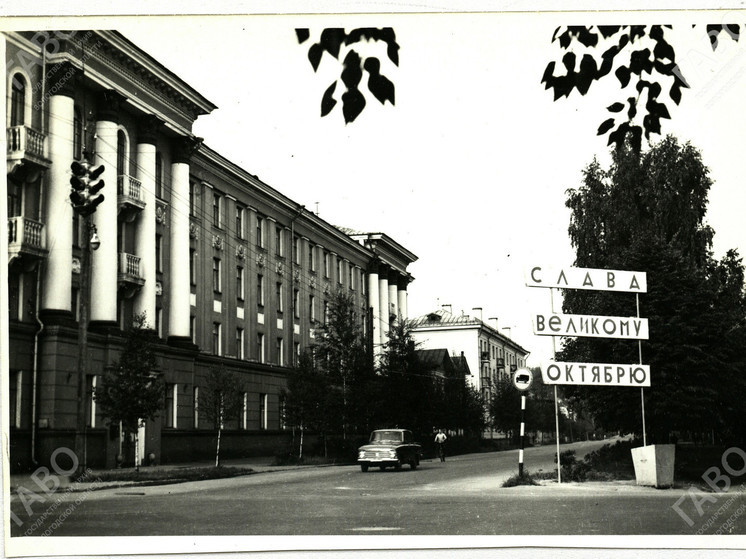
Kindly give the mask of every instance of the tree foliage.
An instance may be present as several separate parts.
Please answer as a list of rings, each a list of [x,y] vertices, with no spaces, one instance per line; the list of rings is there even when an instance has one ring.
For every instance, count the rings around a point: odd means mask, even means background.
[[[651,388],[645,390],[646,422],[655,439],[666,441],[669,431],[717,431],[726,438],[740,432],[744,404],[733,394],[743,394],[746,339],[746,302],[742,261],[736,251],[731,251],[719,262],[712,257],[711,245],[714,232],[704,220],[711,181],[698,151],[688,143],[682,146],[670,135],[643,154],[627,144],[613,154],[613,162],[607,171],[594,160],[585,170],[581,187],[567,192],[566,206],[571,209],[570,238],[576,253],[576,265],[582,267],[637,270],[647,272],[648,293],[639,295],[641,315],[649,319],[650,339],[639,344],[625,340],[579,338],[566,340],[559,358],[565,361],[623,363],[638,363],[640,358],[651,367]],[[641,433],[640,394],[632,389],[602,387],[567,387],[565,391],[576,409],[590,413],[606,428]],[[637,314],[635,294],[569,291],[564,294],[563,309],[567,313],[626,316]]]
[[[606,108],[610,116],[601,123],[597,131],[598,136],[608,134],[608,144],[621,148],[628,139],[635,150],[640,151],[642,134],[649,140],[651,134],[661,134],[661,119],[671,119],[669,106],[680,103],[683,90],[690,87],[676,60],[676,50],[666,37],[666,30],[673,29],[668,25],[642,25],[602,26],[569,26],[556,28],[552,40],[564,53],[560,66],[554,61],[549,62],[541,80],[546,89],[552,89],[555,101],[562,97],[568,97],[575,88],[581,95],[587,94],[592,85],[612,74],[616,77],[621,91],[620,97]],[[721,35],[726,35],[737,42],[740,36],[740,24],[707,25],[706,29],[713,51],[717,48]]]
[[[367,103],[360,87],[366,71],[368,76],[367,87],[371,94],[383,105],[387,101],[395,105],[395,86],[381,71],[381,61],[379,57],[361,55],[360,43],[372,42],[385,44],[387,57],[392,63],[398,66],[399,60],[399,46],[396,41],[395,32],[391,27],[383,28],[358,28],[347,32],[342,28],[327,28],[322,31],[319,41],[308,48],[308,59],[316,73],[325,52],[339,61],[341,53],[345,52],[340,79],[331,83],[324,92],[321,103],[321,117],[329,115],[339,101],[335,96],[340,80],[345,88],[340,97],[345,124],[352,122],[361,114]],[[309,28],[300,28],[295,30],[299,43],[302,44],[310,38]]]
[[[142,314],[135,317],[131,328],[126,331],[122,352],[111,368],[104,372],[102,385],[96,389],[94,397],[101,412],[112,424],[121,422],[124,433],[136,433],[146,420],[154,420],[163,408],[164,396],[163,382],[156,373],[158,366],[155,354],[152,348],[152,332],[146,329],[146,316]]]

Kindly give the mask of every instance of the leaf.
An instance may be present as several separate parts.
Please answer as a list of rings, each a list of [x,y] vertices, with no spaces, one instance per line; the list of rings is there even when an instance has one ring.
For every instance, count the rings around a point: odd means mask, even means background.
[[[621,111],[624,107],[624,104],[620,102],[617,102],[607,107],[607,111],[616,113]]]
[[[629,68],[625,66],[620,66],[615,73],[616,76],[619,80],[622,88],[625,88],[629,83],[631,75]]]
[[[359,55],[354,50],[350,50],[344,60],[344,68],[341,74],[341,78],[343,82],[348,89],[357,88],[362,76],[361,60]]]
[[[555,67],[555,61],[550,61],[547,66],[542,77],[541,82],[546,84],[545,89],[551,87],[550,83],[552,80]]]
[[[614,125],[615,124],[615,120],[614,118],[610,118],[606,120],[599,126],[597,133],[597,135],[603,135],[607,133]]]
[[[628,101],[630,107],[627,114],[629,119],[633,119],[636,115],[637,111],[637,99],[634,97],[629,97],[627,101]]]
[[[310,36],[309,29],[307,28],[296,28],[296,33],[299,44],[301,44],[307,40]]]
[[[334,81],[327,89],[324,94],[322,98],[321,107],[321,117],[328,115],[337,103],[337,100],[333,99],[333,94],[336,88],[337,82],[338,81]]]
[[[312,45],[309,49],[308,54],[308,58],[314,70],[317,71],[323,52],[323,47],[317,43]]]
[[[580,69],[576,79],[576,86],[579,92],[583,95],[587,93],[592,83],[596,79],[597,69],[597,65],[595,59],[589,54],[585,54],[581,60]]]
[[[600,25],[602,26],[597,26],[597,28],[601,34],[604,39],[607,39],[619,31],[623,27],[619,26],[608,26]]]
[[[365,98],[359,90],[355,87],[349,89],[342,95],[343,113],[345,119],[345,123],[352,123],[363,110],[366,104]]]
[[[670,87],[669,94],[671,98],[677,105],[680,103],[682,95],[681,90],[681,86],[676,82]]]
[[[558,37],[560,45],[563,49],[566,49],[570,44],[571,40],[571,36],[569,30],[566,30]]]
[[[576,55],[572,52],[567,52],[563,57],[562,61],[569,74],[574,71],[576,60]]]
[[[365,60],[364,66],[365,70],[369,72],[368,88],[379,101],[384,105],[386,100],[390,101],[393,106],[395,103],[395,92],[393,83],[380,73],[380,63],[378,59],[374,57],[370,57]]]
[[[323,30],[320,39],[320,43],[323,49],[327,51],[336,59],[338,58],[342,42],[344,41],[346,36],[343,28],[328,28]]]
[[[631,126],[629,131],[630,145],[638,154],[641,149],[641,144],[642,128],[639,126]]]

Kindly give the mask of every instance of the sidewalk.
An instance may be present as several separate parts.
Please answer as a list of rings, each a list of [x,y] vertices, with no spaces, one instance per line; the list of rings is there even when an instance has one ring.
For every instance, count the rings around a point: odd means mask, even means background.
[[[68,491],[72,492],[83,491],[90,487],[100,473],[116,471],[114,470],[92,469],[88,477],[90,481],[82,482],[73,482],[69,476],[59,475],[42,470],[37,475],[40,482],[44,483],[47,474],[50,478],[47,482],[47,487],[56,491]],[[259,473],[314,467],[317,465],[297,465],[279,466],[273,465],[275,457],[251,457],[247,458],[226,459],[221,460],[221,466],[228,467],[250,468],[255,473]],[[150,466],[140,466],[140,472],[167,471],[172,471],[176,480],[178,477],[178,471],[190,468],[208,468],[214,466],[214,461],[195,461],[195,462]],[[24,488],[31,492],[39,492],[41,488],[33,476],[35,472],[10,475],[10,495],[17,495],[20,487]],[[107,481],[98,483],[96,487],[103,488],[126,486],[161,485],[169,483],[168,481],[154,481]],[[134,467],[122,468],[122,471],[134,471]],[[54,484],[53,478],[59,485],[53,489]]]

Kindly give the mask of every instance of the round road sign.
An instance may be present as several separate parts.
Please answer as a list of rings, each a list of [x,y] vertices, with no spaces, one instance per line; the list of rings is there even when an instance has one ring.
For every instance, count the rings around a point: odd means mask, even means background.
[[[527,368],[520,368],[513,374],[513,383],[515,387],[519,390],[523,391],[528,390],[531,385],[533,379],[533,375],[531,370]]]

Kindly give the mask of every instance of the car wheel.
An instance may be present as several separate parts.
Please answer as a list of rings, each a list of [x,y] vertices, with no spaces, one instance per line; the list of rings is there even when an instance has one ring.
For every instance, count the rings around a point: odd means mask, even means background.
[[[369,468],[368,464],[361,464],[360,467],[362,472],[367,472]]]
[[[410,462],[410,466],[412,470],[416,470],[418,464],[416,459],[414,459]]]
[[[386,466],[384,465],[382,465],[379,467],[381,471],[384,471],[386,468]]]
[[[395,465],[395,470],[398,471],[400,471],[402,468],[402,464],[403,463],[399,462]]]

